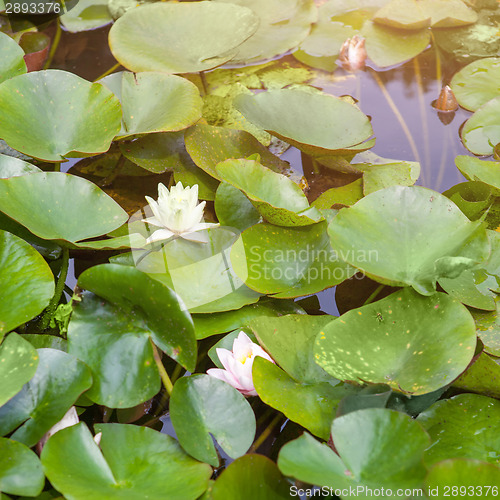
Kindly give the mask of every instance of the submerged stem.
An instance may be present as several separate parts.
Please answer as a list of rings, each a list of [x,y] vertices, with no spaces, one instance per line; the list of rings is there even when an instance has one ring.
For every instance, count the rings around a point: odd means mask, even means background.
[[[255,453],[269,436],[274,429],[281,420],[283,415],[279,414],[275,416],[275,417],[259,436],[248,451],[248,453]]]
[[[98,81],[112,73],[122,65],[118,62],[102,74],[93,80],[93,82],[94,82]]]
[[[424,92],[423,85],[423,81],[418,58],[414,58],[413,62],[414,66],[414,69],[417,85],[418,96],[420,111],[422,127],[424,141],[425,155],[426,166],[430,169],[431,162],[430,153],[429,131],[427,121]],[[425,170],[424,165],[421,165],[421,174],[422,182],[425,186]]]
[[[153,351],[153,355],[163,384],[169,396],[171,395],[173,389],[173,385],[163,364],[160,355],[156,346],[151,338],[149,338]]]
[[[55,313],[63,292],[68,271],[69,265],[69,248],[62,248],[62,263],[61,268],[58,279],[56,285],[54,294],[40,321],[40,326],[41,330],[45,330],[49,325],[50,321],[53,317]]]
[[[45,70],[49,68],[52,62],[54,56],[59,44],[61,36],[61,31],[62,33],[60,22],[60,17],[56,18],[56,32],[54,36],[47,60],[43,68]]]
[[[370,295],[364,303],[363,305],[365,305],[369,304],[378,296],[380,292],[384,287],[386,285],[380,284]]]

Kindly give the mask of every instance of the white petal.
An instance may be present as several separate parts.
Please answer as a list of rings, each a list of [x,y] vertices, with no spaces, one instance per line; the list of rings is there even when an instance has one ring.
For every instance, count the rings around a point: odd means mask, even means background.
[[[222,348],[216,348],[216,353],[218,357],[220,362],[224,367],[226,370],[230,370],[231,364],[231,360],[234,361],[233,353],[230,351],[226,349]]]
[[[167,240],[173,236],[174,236],[174,233],[167,229],[162,229],[155,231],[152,235],[145,240],[147,244],[159,241],[163,241]]]
[[[233,351],[234,355],[237,359],[241,359],[245,358],[251,354],[251,347],[253,343],[249,337],[241,330],[238,337],[234,339],[233,346]]]
[[[263,350],[260,346],[254,343],[251,347],[253,355],[262,357],[274,363],[274,361],[267,352]]]
[[[157,202],[148,196],[145,196],[146,199],[155,217],[159,220],[161,220],[160,209],[160,208]]]
[[[244,389],[239,383],[237,379],[228,371],[216,368],[211,369],[207,370],[207,374],[218,379],[223,381],[229,384],[238,390]]]
[[[142,219],[142,222],[159,227],[164,227],[164,224],[159,220],[155,217],[149,217],[145,219]]]
[[[219,227],[221,225],[218,223],[199,223],[190,230],[192,231],[197,231],[211,228],[215,227]]]
[[[188,232],[182,233],[181,232],[180,237],[186,240],[202,243],[208,243],[209,241],[208,234],[204,231],[190,231]]]

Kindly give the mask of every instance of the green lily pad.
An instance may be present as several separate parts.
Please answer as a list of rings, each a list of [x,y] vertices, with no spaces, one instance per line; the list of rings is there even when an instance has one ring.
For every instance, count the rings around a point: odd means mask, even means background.
[[[150,338],[160,349],[189,370],[193,370],[196,362],[196,345],[192,321],[174,293],[165,286],[132,267],[113,264],[106,264],[90,268],[80,275],[78,283],[80,287],[91,291],[110,302],[105,302],[87,294],[82,302],[75,304],[68,331],[69,351],[88,364],[94,372],[94,384],[87,394],[90,399],[110,407],[131,407],[153,397],[160,389],[159,375],[154,361]],[[118,354],[122,361],[119,366],[109,362],[110,357]]]
[[[494,189],[480,181],[471,181],[458,184],[443,193],[443,194],[453,201],[470,220],[479,220],[486,210],[490,213],[490,209],[494,202],[495,197],[493,193]]]
[[[422,187],[406,187],[394,186],[372,193],[361,200],[347,210],[341,210],[328,227],[333,249],[346,261],[355,266],[377,281],[394,286],[410,285],[421,294],[428,295],[434,293],[436,280],[442,277],[456,277],[464,270],[475,266],[489,255],[489,245],[485,230],[479,221],[471,222],[449,199],[438,193]]]
[[[170,73],[181,73],[205,71],[225,63],[236,55],[241,44],[256,32],[259,22],[258,18],[250,9],[229,3],[211,2],[198,2],[180,3],[170,2],[145,5],[129,10],[112,25],[109,36],[109,44],[114,57],[124,66],[133,72],[146,71],[160,71]]]
[[[253,366],[253,380],[255,388],[262,401],[281,412],[288,418],[306,428],[313,434],[327,441],[330,435],[330,427],[340,400],[348,394],[349,386],[333,387],[329,382],[311,383],[302,383],[295,380],[284,371],[274,364],[261,357],[256,357]]]
[[[33,165],[23,160],[13,157],[1,154],[0,155],[0,178],[8,178],[10,177],[24,175],[29,173],[40,172],[41,170]]]
[[[500,366],[493,358],[483,351],[478,357],[467,369],[460,377],[453,382],[453,386],[462,390],[496,398],[500,398]]]
[[[44,334],[21,334],[20,337],[29,342],[35,349],[46,348],[57,349],[62,351],[67,352],[67,340],[60,337],[54,335]]]
[[[429,27],[431,23],[431,18],[430,14],[420,7],[420,3],[415,0],[392,0],[375,13],[373,19],[376,23],[393,28],[405,30],[417,30]]]
[[[198,195],[200,199],[213,201],[215,197],[215,192],[219,183],[211,176],[196,166],[186,150],[182,131],[178,132],[154,133],[145,135],[132,141],[120,142],[120,149],[125,157],[142,168],[154,173],[162,173],[169,170],[173,171],[175,183],[182,182],[183,186],[191,186],[198,183]]]
[[[293,301],[279,300],[264,300],[252,305],[245,306],[237,310],[208,314],[194,314],[193,319],[195,327],[195,331],[197,339],[202,339],[214,335],[231,331],[246,326],[254,318],[264,316],[268,317],[279,316],[285,314],[305,314],[305,311]]]
[[[38,349],[39,361],[35,375],[26,383],[21,391],[0,408],[0,434],[4,435],[13,431],[11,439],[21,442],[30,447],[35,445],[49,429],[59,421],[82,393],[92,385],[92,377],[88,366],[73,356],[55,349]]]
[[[216,170],[218,164],[228,159],[237,159],[246,158],[257,153],[260,158],[259,162],[263,165],[276,172],[285,174],[289,168],[288,164],[274,155],[251,134],[243,130],[235,130],[203,124],[198,124],[185,131],[185,142],[187,151],[197,166],[216,179],[221,180]]]
[[[4,438],[0,438],[0,491],[15,495],[24,495],[32,497],[39,495],[44,487],[45,479],[41,464],[36,454],[26,446],[16,441]]]
[[[328,315],[313,316],[301,314],[290,314],[285,316],[275,317],[265,317],[255,318],[249,322],[249,327],[256,336],[263,347],[286,373],[298,381],[309,384],[326,381],[334,385],[339,382],[329,375],[316,364],[313,353],[314,338],[318,332],[335,318]]]
[[[427,410],[419,415],[417,419],[431,435],[432,445],[425,453],[425,462],[429,467],[443,460],[453,458],[467,458],[481,460],[498,465],[500,456],[500,439],[494,423],[500,416],[500,401],[488,397],[472,394],[461,394],[450,399],[438,401]]]
[[[220,224],[224,226],[234,227],[240,231],[242,231],[255,224],[261,221],[261,215],[246,195],[236,187],[226,182],[222,182],[217,189],[215,200],[215,211]]]
[[[34,71],[4,82],[0,88],[0,106],[2,110],[2,121],[0,125],[0,136],[13,148],[35,158],[55,162],[62,162],[66,156],[85,156],[104,152],[108,150],[113,139],[120,129],[121,110],[119,101],[109,90],[97,83],[91,83],[71,73],[58,70]]]
[[[280,226],[301,226],[313,224],[324,219],[321,214],[315,207],[310,207],[306,197],[301,188],[286,176],[273,172],[256,161],[250,160],[227,160],[217,165],[216,170],[222,180],[243,191],[260,213],[268,222]]]
[[[218,2],[231,3],[252,9],[260,18],[259,26],[255,34],[239,47],[237,54],[231,62],[239,63],[243,62],[247,63],[265,59],[269,59],[286,52],[300,44],[308,35],[312,25],[317,19],[317,10],[313,0],[294,0],[287,2],[285,10],[282,0],[217,0]]]
[[[54,487],[63,493],[65,498],[72,500],[84,500],[90,498],[97,500],[109,500],[147,498],[155,499],[166,498],[173,500],[196,500],[206,489],[213,469],[206,464],[201,464],[184,453],[174,438],[145,427],[122,424],[95,424],[95,431],[103,433],[99,446],[95,444],[93,437],[83,422],[74,426],[63,429],[50,438],[43,449],[41,458],[45,473]]]
[[[485,58],[470,63],[453,76],[450,85],[460,105],[468,110],[475,111],[492,99],[496,97],[500,94],[500,58],[495,57]]]
[[[323,192],[311,205],[317,208],[322,209],[337,208],[343,206],[350,206],[357,202],[364,196],[363,191],[363,179],[357,179],[357,180],[349,184],[339,187],[329,189]]]
[[[373,132],[368,117],[355,106],[339,98],[330,95],[319,93],[311,93],[296,89],[284,89],[264,92],[253,95],[239,95],[234,101],[236,108],[247,119],[255,125],[273,134],[307,153],[319,156],[358,145],[369,138]]]
[[[467,309],[456,300],[443,293],[436,293],[429,297],[424,297],[410,289],[406,288],[376,302],[349,311],[323,328],[318,334],[314,351],[317,363],[326,371],[338,379],[387,384],[395,390],[417,395],[434,391],[450,383],[465,370],[473,357],[476,339],[474,322]]]
[[[281,500],[293,498],[290,493],[290,485],[280,473],[276,464],[266,457],[258,454],[249,454],[238,459],[227,467],[213,485],[211,493],[211,500],[248,500],[252,499],[267,500]]]
[[[495,311],[486,311],[472,310],[471,312],[476,324],[477,334],[483,343],[486,352],[495,356],[500,356],[500,325],[499,304],[500,300],[498,296],[495,299]]]
[[[471,2],[459,0],[419,0],[418,4],[425,13],[431,17],[431,28],[454,28],[469,25],[475,23],[478,19],[477,13],[469,6]]]
[[[326,445],[318,442],[307,434],[287,444],[281,449],[278,460],[278,466],[283,473],[309,483],[341,489],[363,485],[373,488],[377,487],[394,488],[418,487],[423,479],[426,471],[422,462],[423,452],[429,444],[429,437],[419,424],[405,414],[391,410],[377,408],[356,411],[335,419],[331,428],[333,442],[338,455]]]
[[[82,178],[58,172],[41,172],[7,179],[0,179],[0,210],[24,226],[37,236],[46,239],[62,240],[74,243],[80,240],[103,235],[121,226],[128,218],[126,212],[112,199],[94,184]]]
[[[2,290],[2,299],[0,303],[0,340],[5,333],[32,319],[44,310],[54,293],[54,278],[52,272],[42,256],[27,243],[21,239],[8,232],[0,230],[0,290]]]
[[[486,161],[470,156],[460,155],[455,158],[455,163],[462,174],[468,179],[472,181],[480,181],[493,187],[500,190],[500,163],[496,161]]]
[[[170,399],[170,414],[175,431],[181,445],[190,455],[199,460],[215,466],[219,466],[219,460],[217,452],[214,446],[212,436],[226,453],[232,458],[237,458],[245,454],[254,440],[256,427],[255,416],[251,407],[243,395],[226,383],[208,375],[195,375],[188,377],[183,377],[176,382]]]
[[[233,244],[237,238],[235,231],[229,228],[214,228],[208,230],[210,244],[188,241],[181,238],[173,239],[154,252],[138,251],[132,255],[136,261],[135,266],[146,273],[152,278],[161,282],[172,288],[182,299],[187,308],[194,313],[206,313],[233,310],[258,301],[260,294],[248,288],[240,277],[235,273],[231,264],[230,253]],[[192,276],[197,276],[195,281]]]
[[[500,142],[500,96],[489,101],[478,109],[470,119],[466,122],[461,131],[461,137],[464,144],[468,150],[477,155],[491,155],[495,146]]]
[[[9,36],[0,32],[0,51],[2,54],[2,60],[0,64],[0,83],[13,77],[26,73],[27,69],[24,60],[24,52],[20,46]]]
[[[276,294],[276,297],[289,298],[312,294],[340,283],[354,274],[356,270],[345,263],[331,247],[326,230],[326,221],[303,227],[286,228],[267,224],[257,224],[244,231],[231,251],[231,261],[237,275],[245,279],[245,283],[252,289],[265,294]]]
[[[444,460],[433,466],[426,477],[425,485],[428,492],[436,493],[435,497],[439,499],[444,498],[449,488],[451,487],[450,492],[456,491],[460,493],[465,492],[472,496],[480,496],[493,499],[498,495],[498,486],[500,483],[500,468],[492,464],[480,460],[452,459]]]
[[[71,9],[60,17],[61,23],[68,32],[75,33],[90,30],[104,26],[112,22],[113,19],[108,8],[108,0],[79,0]]]
[[[122,138],[134,135],[158,132],[170,132],[182,130],[193,124],[201,118],[202,99],[196,86],[185,78],[158,72],[133,73],[125,71],[111,74],[99,81],[112,92],[120,100],[122,108],[122,125],[117,137]]]
[[[35,374],[38,364],[38,354],[33,346],[28,342],[15,333],[10,333],[0,345],[0,378],[4,381],[0,390],[0,407],[15,395],[20,392],[23,387]]]
[[[415,57],[426,49],[430,42],[430,33],[428,29],[421,29],[413,31],[403,31],[387,26],[383,26],[367,20],[361,31],[362,36],[366,38],[366,49],[368,57],[379,67],[387,67],[402,63]]]

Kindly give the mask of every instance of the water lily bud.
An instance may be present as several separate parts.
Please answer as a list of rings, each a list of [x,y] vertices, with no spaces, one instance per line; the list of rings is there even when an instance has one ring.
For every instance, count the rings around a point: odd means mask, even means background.
[[[274,363],[274,361],[259,345],[255,343],[241,330],[238,336],[233,343],[233,351],[217,347],[216,351],[220,361],[225,369],[209,369],[206,373],[229,384],[246,396],[257,395],[253,382],[252,372],[253,362],[256,356],[260,356]]]
[[[167,240],[175,236],[183,238],[188,240],[200,242],[208,242],[208,237],[205,232],[199,233],[211,227],[217,227],[219,224],[201,222],[203,219],[203,213],[206,202],[198,203],[198,185],[184,188],[181,182],[179,182],[169,190],[161,182],[158,186],[158,200],[156,201],[148,196],[145,197],[154,215],[143,220],[143,222],[161,228],[153,232],[151,236],[147,238],[146,242],[150,243]]]
[[[440,94],[438,98],[433,105],[437,110],[447,112],[455,111],[459,108],[458,102],[453,92],[449,86],[445,85],[441,90]]]
[[[351,38],[349,38],[342,44],[339,56],[339,60],[342,64],[343,68],[354,72],[364,68],[367,55],[365,47],[365,39],[356,35]]]

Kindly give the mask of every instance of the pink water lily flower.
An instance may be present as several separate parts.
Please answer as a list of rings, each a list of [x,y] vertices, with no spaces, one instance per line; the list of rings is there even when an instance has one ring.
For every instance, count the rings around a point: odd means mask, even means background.
[[[339,59],[343,67],[348,70],[354,72],[364,68],[367,55],[365,47],[365,39],[356,35],[351,38],[349,38],[342,44],[339,56]]]
[[[259,345],[255,343],[241,330],[238,336],[233,343],[233,351],[221,348],[216,349],[218,357],[225,369],[209,369],[206,373],[229,384],[246,396],[253,396],[257,395],[253,382],[252,371],[253,363],[256,356],[260,356],[274,363],[274,361]]]

